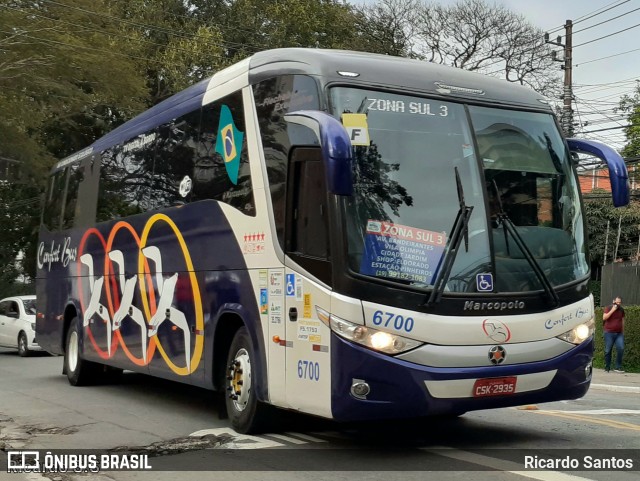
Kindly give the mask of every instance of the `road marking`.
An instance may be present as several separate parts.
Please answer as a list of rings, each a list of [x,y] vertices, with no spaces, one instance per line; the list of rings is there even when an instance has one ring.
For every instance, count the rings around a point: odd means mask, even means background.
[[[271,440],[271,439],[241,434],[230,428],[218,428],[214,429],[207,429],[194,432],[189,435],[193,437],[202,437],[206,435],[211,435],[218,436],[225,435],[233,437],[229,442],[223,444],[220,448],[227,449],[259,449],[279,447],[285,446],[284,444]]]
[[[612,391],[616,392],[633,393],[640,393],[640,386],[626,386],[620,385],[600,384],[596,384],[592,383],[590,386],[590,389]]]
[[[510,461],[500,459],[448,447],[434,447],[432,448],[420,448],[424,451],[462,461],[483,466],[540,481],[594,481],[592,479],[567,474],[555,471],[523,471],[521,464]]]
[[[560,411],[554,410],[546,410],[549,412],[557,412],[572,413],[588,415],[608,415],[629,414],[633,414],[635,415],[640,414],[640,410],[636,409],[600,409],[596,410],[564,410]]]
[[[309,442],[302,440],[298,439],[288,436],[280,434],[270,433],[265,433],[265,436],[271,437],[284,441],[294,444],[306,444]]]
[[[533,413],[559,417],[567,419],[583,421],[591,423],[604,425],[615,428],[622,429],[626,429],[634,431],[640,431],[640,425],[611,420],[597,419],[590,417],[572,413],[568,413],[560,411],[549,411],[539,410],[537,411],[530,411]]]
[[[307,434],[286,432],[285,434],[292,436],[312,442],[327,442],[326,440],[315,437]]]

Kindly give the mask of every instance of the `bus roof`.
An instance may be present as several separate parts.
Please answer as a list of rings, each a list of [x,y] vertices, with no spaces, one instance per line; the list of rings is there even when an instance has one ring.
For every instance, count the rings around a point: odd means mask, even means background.
[[[60,161],[54,167],[53,171],[80,160],[93,152],[100,152],[114,145],[119,144],[194,110],[201,105],[206,91],[215,87],[221,79],[228,79],[230,71],[237,76],[248,74],[250,84],[278,75],[289,74],[301,74],[321,76],[324,84],[335,82],[370,88],[385,88],[413,93],[430,94],[445,98],[533,109],[550,109],[543,96],[532,90],[513,83],[461,69],[423,61],[378,54],[341,50],[290,48],[282,48],[260,52],[170,97],[125,123],[94,142],[91,146]],[[343,75],[338,72],[357,74],[358,77]]]
[[[324,77],[327,82],[346,82],[372,88],[378,87],[424,94],[432,94],[437,96],[462,99],[473,102],[479,102],[534,109],[551,110],[544,96],[531,89],[514,83],[462,69],[424,61],[393,56],[352,51],[319,49],[288,48],[264,51],[254,54],[251,59],[249,70],[249,80],[251,84],[277,74],[290,73],[317,75]],[[357,77],[342,76],[338,72],[355,73]]]

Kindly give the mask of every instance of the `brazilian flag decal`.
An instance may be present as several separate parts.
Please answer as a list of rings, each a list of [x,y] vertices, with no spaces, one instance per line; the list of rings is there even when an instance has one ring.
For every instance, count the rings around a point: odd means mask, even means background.
[[[240,161],[240,157],[244,138],[244,133],[239,131],[236,127],[233,120],[231,110],[224,104],[221,109],[217,138],[216,143],[215,151],[221,155],[224,160],[227,173],[233,184],[237,185]]]

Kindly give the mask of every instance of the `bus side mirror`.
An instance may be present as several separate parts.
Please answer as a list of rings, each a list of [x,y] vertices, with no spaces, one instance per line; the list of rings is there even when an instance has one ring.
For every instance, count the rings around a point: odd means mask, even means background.
[[[284,116],[285,120],[290,123],[304,126],[313,131],[319,142],[325,167],[326,182],[328,192],[338,195],[349,196],[353,194],[353,188],[351,143],[347,132],[340,122],[325,112],[308,110],[289,113]]]
[[[610,182],[612,191],[612,198],[614,206],[617,207],[628,205],[630,200],[630,192],[627,168],[623,158],[614,149],[603,143],[591,140],[587,140],[570,138],[567,141],[571,153],[583,153],[592,155],[604,161],[608,166]]]

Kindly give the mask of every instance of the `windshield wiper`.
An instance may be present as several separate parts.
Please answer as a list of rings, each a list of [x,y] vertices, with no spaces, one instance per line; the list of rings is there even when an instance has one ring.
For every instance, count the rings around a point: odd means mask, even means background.
[[[497,185],[494,179],[493,184],[496,193],[496,197],[499,205],[499,212],[497,215],[497,219],[500,224],[504,226],[505,244],[506,242],[507,252],[509,252],[507,237],[507,233],[511,234],[517,246],[521,251],[533,270],[543,287],[547,295],[553,302],[554,306],[558,306],[560,302],[557,294],[544,272],[517,230],[515,225],[503,209]]]
[[[456,218],[452,227],[446,252],[437,269],[437,273],[433,288],[425,306],[431,306],[439,302],[450,274],[463,237],[465,241],[465,250],[468,251],[468,225],[471,214],[474,207],[465,205],[463,188],[458,170],[458,167],[454,167],[459,205],[459,209]]]

